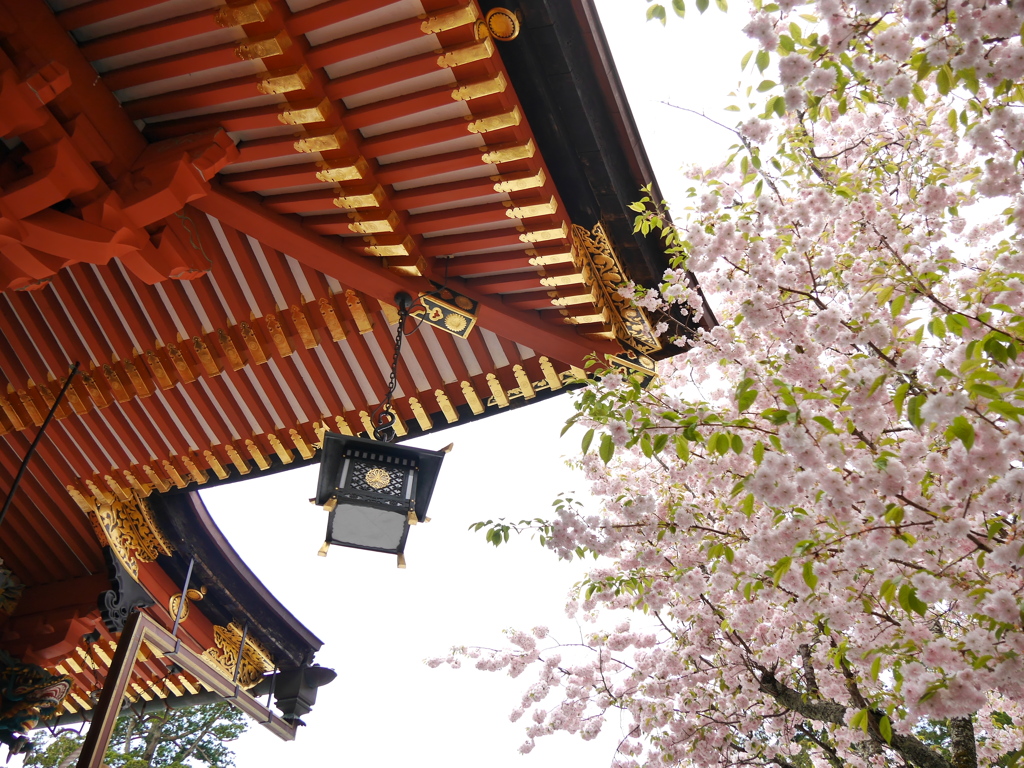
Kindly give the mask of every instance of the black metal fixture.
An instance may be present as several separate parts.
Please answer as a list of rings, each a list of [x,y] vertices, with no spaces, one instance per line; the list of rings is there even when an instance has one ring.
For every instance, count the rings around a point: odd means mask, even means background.
[[[300,718],[309,713],[316,701],[318,689],[334,680],[338,676],[334,670],[314,664],[291,670],[277,672],[272,675],[268,675],[257,686],[250,690],[252,696],[261,696],[265,693],[275,698],[277,707],[282,713],[281,718],[294,725],[306,725]]]
[[[397,385],[397,372],[405,326],[413,306],[413,297],[401,292],[395,298],[399,316],[389,388],[385,397],[371,415],[374,440],[327,432],[323,436],[320,470],[316,497],[312,500],[329,512],[326,540],[319,554],[325,556],[330,545],[334,545],[396,554],[399,568],[405,568],[404,552],[410,526],[428,520],[426,514],[443,458],[451,446],[441,451],[432,451],[394,444],[396,415],[391,400]]]

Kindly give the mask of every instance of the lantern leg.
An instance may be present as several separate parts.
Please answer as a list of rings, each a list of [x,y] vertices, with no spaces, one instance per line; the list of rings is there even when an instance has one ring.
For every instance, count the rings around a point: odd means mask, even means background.
[[[320,557],[326,557],[330,546],[329,542],[325,542],[318,551],[317,555]]]
[[[405,557],[403,553],[398,553],[397,558],[397,567],[400,569],[406,569],[406,561]]]
[[[409,525],[415,525],[419,522],[414,509],[410,509],[407,514],[407,521]]]

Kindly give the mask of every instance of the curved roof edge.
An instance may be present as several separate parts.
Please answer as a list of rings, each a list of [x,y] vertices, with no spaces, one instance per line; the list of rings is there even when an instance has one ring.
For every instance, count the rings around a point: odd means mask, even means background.
[[[152,495],[149,501],[161,530],[174,546],[174,555],[159,557],[159,564],[177,584],[184,583],[190,558],[195,558],[191,584],[206,586],[207,593],[201,605],[202,612],[216,624],[225,626],[233,621],[240,626],[247,624],[249,635],[262,643],[273,655],[282,670],[308,665],[323,643],[290,612],[257,577],[231,545],[215,522],[196,491]]]

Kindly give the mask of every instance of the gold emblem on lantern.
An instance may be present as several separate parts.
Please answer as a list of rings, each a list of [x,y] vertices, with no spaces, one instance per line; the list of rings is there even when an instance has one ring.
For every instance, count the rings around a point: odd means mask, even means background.
[[[379,490],[388,486],[391,481],[391,475],[385,470],[379,467],[375,467],[368,470],[364,477],[365,482],[373,488]]]

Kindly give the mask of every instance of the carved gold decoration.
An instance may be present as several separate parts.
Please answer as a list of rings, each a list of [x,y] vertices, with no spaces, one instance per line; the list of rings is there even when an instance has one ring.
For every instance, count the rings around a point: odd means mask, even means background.
[[[185,594],[184,604],[181,610],[181,614],[180,618],[182,622],[188,617],[190,609],[190,603],[201,600],[205,597],[207,590],[205,586],[200,586],[198,589],[194,588],[189,588]],[[182,595],[180,593],[171,596],[168,601],[168,611],[173,620],[178,614],[178,606],[182,599]]]
[[[550,388],[554,390],[561,389],[562,382],[550,360],[546,357],[542,356],[539,360],[540,367]]]
[[[331,182],[357,181],[367,178],[370,173],[369,165],[363,157],[356,156],[339,160],[318,162],[317,166],[321,169],[315,174],[320,181]]]
[[[326,120],[332,109],[329,99],[325,98],[319,101],[310,101],[302,103],[292,104],[280,111],[278,116],[279,122],[290,125],[301,125],[322,122]],[[316,151],[314,150],[298,150],[302,151]]]
[[[200,335],[192,336],[192,342],[194,351],[202,366],[206,374],[211,377],[218,376],[222,372],[219,364],[210,351],[207,344]]]
[[[203,455],[205,460],[217,477],[222,480],[227,479],[228,473],[224,468],[214,453],[210,450],[204,450]]]
[[[131,360],[126,360],[123,365],[131,383],[140,398],[145,398],[150,396],[152,392],[135,362]]]
[[[152,350],[145,351],[145,360],[146,364],[156,379],[161,389],[168,390],[174,386],[173,381],[167,373],[159,356]]]
[[[378,467],[371,467],[365,474],[363,480],[371,487],[378,490],[385,488],[391,483],[391,474],[382,468]]]
[[[273,36],[263,38],[246,40],[235,47],[235,53],[241,60],[250,60],[267,58],[281,54],[291,46],[292,42],[286,31],[282,31]]]
[[[334,206],[345,209],[376,208],[381,206],[386,200],[386,195],[381,184],[354,187],[344,190],[343,194],[333,200]]]
[[[343,416],[338,416],[334,419],[339,432],[340,434],[352,436],[355,434],[354,433]]]
[[[532,399],[536,397],[536,393],[525,370],[522,365],[517,364],[513,366],[513,374],[525,399]]]
[[[467,127],[470,133],[485,133],[505,128],[517,126],[522,122],[522,115],[517,105],[511,111],[494,114],[480,118],[467,117],[466,120],[469,121]]]
[[[326,298],[322,298],[318,300],[319,310],[334,341],[340,341],[345,340],[346,335],[343,327],[330,300]]]
[[[23,407],[35,426],[42,426],[43,417],[35,402],[31,396],[24,390],[18,389],[18,395]]]
[[[557,246],[553,248],[531,248],[526,251],[526,255],[530,257],[529,263],[535,266],[546,266],[549,264],[564,264],[575,260],[572,255],[572,249],[567,246]]]
[[[188,455],[182,455],[181,460],[193,481],[202,484],[206,483],[208,479],[207,475],[201,470],[199,468],[192,457]]]
[[[514,219],[523,219],[546,215],[552,215],[557,211],[558,205],[554,195],[547,201],[536,202],[536,200],[532,201],[527,205],[517,205],[514,203],[522,201],[507,201],[503,204],[509,209],[506,212],[506,217]]]
[[[131,494],[111,475],[104,475],[104,479],[108,486],[114,491],[115,495],[123,501],[131,501]]]
[[[408,401],[410,409],[412,410],[421,430],[428,431],[433,428],[433,423],[430,416],[420,402],[418,398],[414,397],[410,397]]]
[[[79,374],[81,380],[85,386],[89,396],[100,409],[108,407],[111,403],[105,396],[92,375],[85,373]],[[9,394],[14,394],[13,390],[9,390]],[[37,425],[41,422],[37,421]]]
[[[462,381],[461,386],[464,396],[473,414],[478,415],[484,413],[484,407],[480,398],[473,387],[471,382],[467,381]]]
[[[527,232],[523,232],[519,237],[520,241],[527,243],[540,242],[552,240],[564,239],[569,236],[569,227],[564,221],[560,227],[556,228]]]
[[[452,99],[456,101],[467,101],[486,96],[504,92],[507,88],[507,81],[502,73],[500,72],[491,78],[462,85],[452,91]]]
[[[292,355],[294,351],[276,315],[272,313],[267,313],[264,317],[268,334],[269,334],[277,350],[278,354],[284,357]]]
[[[467,338],[475,326],[477,318],[478,303],[469,298],[436,283],[432,283],[436,289],[432,292],[420,294],[419,302],[423,309],[414,311],[414,315],[430,325],[460,338]]]
[[[236,469],[241,475],[247,475],[251,470],[251,468],[246,460],[244,460],[236,448],[230,444],[226,444],[225,449],[229,458]]]
[[[505,8],[498,7],[488,11],[481,25],[487,35],[504,42],[514,40],[520,34],[521,26],[518,14]]]
[[[545,274],[540,280],[541,285],[547,287],[555,287],[569,285],[576,285],[584,283],[583,276],[576,272],[569,272],[569,273],[558,275],[549,275]]]
[[[203,657],[228,679],[234,679],[236,664],[239,670],[238,685],[244,689],[250,689],[262,680],[264,674],[273,670],[275,666],[273,657],[265,647],[250,635],[246,634],[241,656],[241,665],[238,664],[239,652],[243,638],[243,630],[234,621],[226,627],[214,625],[214,647],[204,651]]]
[[[379,237],[373,236],[363,238],[368,245],[366,249],[367,255],[378,257],[397,257],[410,255],[416,247],[412,238],[408,236],[398,237],[384,235]]]
[[[437,51],[440,55],[437,61],[437,65],[442,68],[449,68],[466,64],[493,56],[495,50],[493,42],[489,38],[481,41],[465,44],[445,51],[441,50]]]
[[[358,332],[362,335],[372,331],[373,325],[372,319],[367,311],[365,303],[356,291],[349,289],[346,292],[346,302],[350,312],[356,324]]]
[[[305,90],[312,81],[312,75],[307,65],[303,65],[285,70],[277,70],[266,74],[257,85],[257,90],[265,94],[277,94]]]
[[[442,413],[449,424],[455,423],[459,420],[459,416],[458,412],[445,391],[442,389],[437,389],[434,394]]]
[[[156,524],[146,500],[131,492],[128,501],[110,497],[99,504],[91,505],[92,512],[109,546],[118,560],[137,582],[138,578],[138,561],[153,562],[160,555],[171,555],[173,548]],[[97,488],[96,495],[100,495]]]
[[[0,406],[15,430],[21,430],[25,429],[25,425],[17,412],[7,398],[0,397]]]
[[[259,364],[263,364],[267,362],[267,356],[263,349],[254,327],[247,322],[244,321],[239,324],[239,330],[248,351],[254,363]]]
[[[290,308],[290,316],[293,324],[303,344],[304,348],[309,349],[315,348],[318,344],[316,335],[310,326],[303,307],[298,305],[292,305]]]
[[[509,406],[509,399],[496,375],[490,372],[486,377],[487,384],[492,394],[493,399],[498,406],[503,408]]]
[[[424,34],[434,34],[475,22],[479,17],[474,3],[470,3],[464,6],[440,12],[433,16],[422,15],[418,18],[423,19],[421,29]]]
[[[299,152],[308,153],[336,150],[341,148],[346,137],[345,129],[339,128],[333,132],[324,134],[304,136],[294,143],[294,149]]]
[[[173,365],[179,376],[184,383],[191,383],[195,381],[195,376],[188,362],[178,347],[170,343],[166,348]]]
[[[398,224],[398,215],[393,211],[385,211],[380,213],[369,213],[349,212],[348,216],[352,223],[348,226],[354,234],[393,233]]]
[[[492,176],[490,180],[496,182],[493,188],[496,193],[506,193],[514,191],[519,191],[541,187],[546,183],[546,175],[543,169],[540,169],[535,172],[527,172],[515,174],[499,176]]]
[[[172,485],[158,475],[151,465],[145,464],[147,465],[143,465],[143,469],[150,481],[160,492],[165,492],[169,490]]]
[[[303,459],[311,459],[315,455],[313,450],[305,441],[297,429],[289,429],[289,436],[294,446],[299,452]]]
[[[526,144],[505,144],[494,147],[481,147],[483,154],[481,158],[483,163],[496,165],[502,163],[532,158],[536,153],[536,145],[531,138]]]
[[[178,489],[183,489],[189,484],[182,477],[175,466],[169,460],[163,460],[162,465],[164,470]]]
[[[599,221],[591,231],[574,224],[572,228],[577,270],[583,275],[585,285],[591,287],[599,307],[610,312],[612,325],[619,340],[643,352],[659,351],[661,346],[645,313],[628,299],[618,294],[618,288],[628,281],[603,225]]]
[[[269,0],[258,0],[254,2],[232,5],[226,5],[219,8],[215,14],[214,19],[216,24],[222,27],[238,26],[265,21],[271,13],[271,5]]]
[[[277,435],[269,432],[266,436],[276,454],[283,464],[291,464],[294,460],[294,456]]]
[[[246,439],[245,442],[246,449],[261,470],[265,470],[269,469],[270,465],[268,461],[255,441],[251,439]]]

